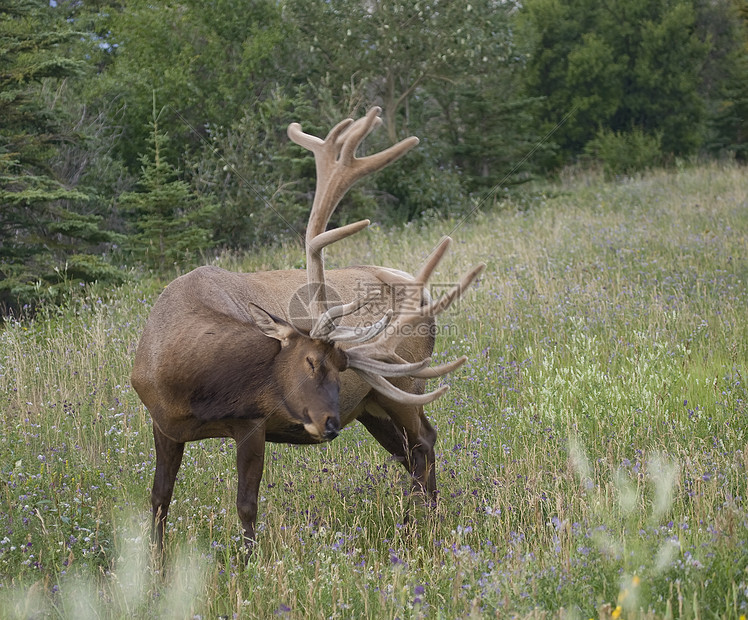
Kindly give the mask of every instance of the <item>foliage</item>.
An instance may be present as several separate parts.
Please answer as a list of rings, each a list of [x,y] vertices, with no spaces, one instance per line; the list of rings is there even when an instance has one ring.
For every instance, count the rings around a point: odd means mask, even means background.
[[[387,225],[400,224],[429,217],[459,216],[464,207],[465,202],[463,194],[462,178],[458,169],[453,166],[439,164],[437,152],[428,143],[421,146],[394,166],[384,169],[375,181],[379,191],[376,197],[377,210],[373,213],[382,214],[380,221]]]
[[[647,135],[640,128],[635,128],[628,132],[624,133],[607,130],[600,130],[596,136],[585,147],[585,153],[602,165],[606,175],[613,176],[627,174],[653,168],[663,163],[661,143],[662,139],[661,131],[653,135]]]
[[[3,5],[0,9],[0,60],[3,68],[0,74],[0,282],[0,311],[18,313],[21,308],[44,299],[57,299],[72,281],[101,279],[113,283],[120,279],[120,274],[92,252],[101,252],[101,243],[114,240],[114,235],[102,229],[100,216],[84,211],[91,196],[84,191],[66,186],[59,181],[49,163],[63,142],[76,140],[74,136],[66,135],[54,110],[45,106],[40,95],[43,84],[76,76],[80,72],[82,62],[65,56],[65,44],[78,35],[43,2],[26,1]]]
[[[540,168],[531,157],[539,159],[546,157],[551,145],[539,135],[535,125],[539,100],[519,97],[520,86],[512,75],[503,79],[490,79],[477,81],[458,90],[453,97],[454,115],[461,119],[449,130],[453,137],[449,151],[457,169],[467,178],[462,185],[471,192],[481,192],[488,188],[503,187],[520,182],[537,173]],[[515,90],[515,98],[511,98],[512,86]]]
[[[167,160],[164,151],[166,136],[159,128],[159,115],[156,111],[156,98],[153,94],[152,147],[141,158],[142,167],[137,189],[122,194],[119,198],[123,210],[132,216],[136,230],[127,240],[126,247],[136,259],[153,268],[163,268],[169,265],[188,265],[201,257],[201,253],[210,246],[210,232],[213,227],[211,220],[215,209],[214,204],[206,198],[192,192],[188,184],[177,178],[177,172]]]
[[[726,153],[731,154],[743,161],[748,160],[748,51],[738,54],[735,62],[731,64],[730,71],[720,91],[720,98],[716,104],[717,108],[712,119],[713,132],[707,145],[712,151],[721,154]]]
[[[101,101],[110,101],[114,92],[125,104],[122,120],[122,134],[117,146],[119,154],[131,171],[137,171],[144,148],[151,141],[148,128],[152,117],[152,96],[153,92],[170,112],[162,117],[162,130],[170,136],[172,157],[199,150],[206,136],[206,124],[227,125],[264,98],[265,91],[273,87],[284,74],[278,68],[281,59],[292,60],[289,45],[293,41],[284,24],[278,3],[271,0],[254,0],[250,2],[230,2],[226,0],[212,0],[208,3],[191,0],[176,3],[136,0],[128,3],[101,3],[93,15],[86,15],[86,2],[81,10],[100,34],[97,58],[100,69],[96,80],[92,81],[85,96]]]
[[[208,139],[190,169],[192,181],[200,193],[214,195],[218,204],[214,232],[216,245],[228,247],[254,247],[276,243],[285,239],[302,239],[314,189],[314,161],[310,154],[288,141],[285,128],[292,122],[301,122],[306,132],[321,123],[312,105],[307,105],[306,89],[301,87],[296,97],[291,97],[276,89],[228,127],[210,125],[207,129]]]
[[[561,148],[559,155],[565,159],[579,153],[599,129],[622,133],[638,129],[651,137],[660,132],[663,153],[681,155],[693,154],[702,143],[705,127],[705,98],[700,89],[701,71],[709,50],[709,41],[701,40],[696,31],[696,13],[693,0],[617,0],[601,3],[591,0],[532,0],[524,4],[524,16],[535,39],[534,50],[528,65],[527,89],[531,95],[546,97],[542,116],[544,127],[550,130],[571,110],[575,113],[557,130],[556,139]]]
[[[441,497],[434,516],[409,503],[407,474],[357,423],[347,427],[335,441],[318,447],[268,444],[260,497],[257,550],[245,568],[235,503],[236,451],[233,441],[216,439],[187,444],[167,524],[167,571],[159,571],[148,550],[149,492],[155,461],[150,419],[128,382],[134,350],[150,308],[165,283],[149,274],[113,291],[86,285],[59,308],[47,306],[31,321],[10,321],[0,335],[0,463],[3,497],[0,507],[0,617],[210,618],[429,617],[604,618],[737,618],[748,613],[748,508],[745,497],[748,333],[745,237],[748,220],[745,168],[711,165],[668,172],[656,171],[612,182],[588,175],[564,184],[538,186],[528,206],[507,201],[501,210],[473,215],[456,230],[454,220],[390,231],[376,229],[334,245],[330,261],[384,264],[414,271],[445,233],[456,240],[440,267],[443,284],[480,260],[488,264],[481,282],[440,324],[434,361],[468,355],[467,363],[451,378],[449,394],[426,408],[438,431],[436,471]],[[224,258],[216,264],[247,270],[289,267],[303,254],[298,246]]]
[[[705,87],[711,94],[708,132],[705,146],[711,152],[720,155],[732,155],[744,161],[748,158],[748,4],[743,0],[722,0],[718,2],[704,2],[699,13],[699,25],[713,43],[704,73]]]
[[[377,182],[377,188],[393,199],[394,221],[417,217],[423,213],[451,213],[459,210],[455,197],[505,181],[508,173],[537,139],[528,99],[521,97],[518,77],[524,66],[512,30],[514,4],[480,0],[466,4],[447,2],[416,3],[391,0],[371,4],[357,0],[338,0],[310,5],[300,0],[289,0],[287,5],[296,18],[300,35],[314,53],[313,76],[327,76],[327,83],[340,89],[355,108],[377,103],[382,106],[389,145],[411,133],[423,138],[422,155],[410,158],[401,170],[388,168]],[[436,186],[429,180],[437,173],[439,177]],[[404,190],[410,182],[414,185],[411,191]]]
[[[288,0],[286,6],[295,18],[300,33],[317,60],[311,65],[319,76],[332,71],[336,84],[351,84],[358,92],[363,103],[381,101],[390,144],[408,135],[419,122],[425,102],[419,95],[423,88],[436,85],[446,88],[453,79],[464,79],[468,73],[487,65],[496,47],[511,45],[506,14],[509,5],[497,7],[495,3],[479,0],[466,6],[440,0],[420,3],[391,0],[371,4],[357,0],[338,0],[310,5],[302,0]]]

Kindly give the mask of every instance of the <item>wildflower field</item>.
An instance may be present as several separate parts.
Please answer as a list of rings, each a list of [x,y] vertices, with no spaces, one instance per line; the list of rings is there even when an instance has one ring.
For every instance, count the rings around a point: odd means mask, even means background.
[[[480,260],[488,264],[480,283],[442,320],[435,362],[467,355],[470,362],[447,378],[452,390],[426,410],[438,430],[437,477],[441,500],[434,512],[416,507],[414,523],[402,525],[409,502],[407,473],[356,423],[334,441],[321,446],[268,445],[258,521],[258,546],[245,567],[235,502],[235,446],[219,439],[188,444],[175,491],[166,534],[167,571],[161,572],[149,553],[149,492],[155,461],[150,419],[128,382],[137,341],[153,301],[166,282],[142,277],[118,290],[75,290],[64,307],[43,310],[33,321],[7,322],[0,330],[0,618],[558,618],[745,618],[748,608],[748,170],[727,164],[670,170],[610,183],[591,175],[569,176],[556,184],[488,204],[461,217],[388,231],[376,227],[328,252],[330,267],[370,263],[414,270],[445,233],[456,240],[433,280],[437,289]],[[247,257],[223,256],[216,264],[245,271],[301,265],[301,247],[290,246]]]

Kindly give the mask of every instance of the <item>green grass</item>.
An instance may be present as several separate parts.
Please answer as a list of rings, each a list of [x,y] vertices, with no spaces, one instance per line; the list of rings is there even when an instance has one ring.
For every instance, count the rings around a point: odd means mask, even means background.
[[[443,321],[436,356],[441,361],[466,353],[470,362],[447,379],[451,392],[426,409],[439,432],[437,459],[440,504],[434,513],[418,510],[416,523],[404,527],[406,475],[358,424],[347,428],[333,443],[319,447],[268,446],[258,522],[259,545],[245,568],[235,504],[234,444],[220,439],[188,444],[167,527],[168,572],[157,574],[148,552],[149,492],[155,459],[149,417],[127,381],[135,347],[151,304],[165,283],[143,278],[116,291],[77,290],[63,309],[48,309],[31,322],[8,322],[0,333],[0,464],[3,498],[0,507],[0,617],[403,618],[527,617],[736,618],[748,615],[748,389],[748,183],[744,167],[708,165],[611,183],[583,175],[489,206],[461,221],[432,222],[390,232],[376,227],[330,250],[329,266],[370,263],[415,270],[441,236],[450,233],[456,241],[432,281],[445,286],[478,260],[488,264],[481,282]],[[247,270],[300,266],[303,252],[293,245],[251,257],[223,256],[218,265]]]

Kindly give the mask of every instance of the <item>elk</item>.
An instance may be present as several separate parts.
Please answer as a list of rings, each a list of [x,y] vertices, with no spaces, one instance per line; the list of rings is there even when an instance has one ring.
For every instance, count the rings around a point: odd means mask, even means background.
[[[317,185],[306,233],[306,269],[236,273],[209,266],[200,267],[172,281],[155,301],[138,345],[130,381],[152,418],[157,462],[152,491],[152,542],[162,551],[164,527],[186,441],[225,436],[235,439],[238,479],[236,504],[248,549],[253,545],[266,441],[309,445],[329,441],[354,420],[359,420],[382,446],[405,465],[412,477],[413,490],[432,504],[437,500],[434,447],[436,432],[424,414],[423,406],[441,396],[449,386],[425,393],[425,380],[448,374],[464,363],[466,357],[438,366],[431,366],[436,316],[462,295],[483,269],[482,263],[468,272],[450,291],[433,301],[425,286],[450,243],[445,237],[415,276],[388,267],[366,266],[325,271],[323,256],[324,248],[367,227],[368,219],[327,231],[328,222],[341,198],[356,181],[388,165],[416,145],[419,139],[410,137],[374,155],[355,157],[360,143],[381,122],[379,107],[372,108],[362,119],[340,121],[323,140],[302,132],[298,122],[288,126],[289,138],[315,155]],[[301,291],[309,314],[289,310]]]

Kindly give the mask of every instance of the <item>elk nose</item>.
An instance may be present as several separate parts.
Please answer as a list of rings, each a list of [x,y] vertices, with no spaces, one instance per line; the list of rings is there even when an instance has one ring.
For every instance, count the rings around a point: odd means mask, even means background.
[[[334,439],[339,435],[340,427],[339,420],[334,417],[327,417],[325,424],[325,431],[323,436],[325,440],[330,440]]]

